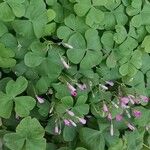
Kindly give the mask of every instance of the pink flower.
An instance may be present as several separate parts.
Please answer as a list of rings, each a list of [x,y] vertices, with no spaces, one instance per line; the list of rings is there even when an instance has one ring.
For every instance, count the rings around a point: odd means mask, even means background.
[[[86,84],[77,84],[79,83],[75,84],[79,87],[79,89],[83,91],[84,90],[87,88]]]
[[[135,130],[135,127],[129,123],[127,125],[130,130]]]
[[[80,123],[82,124],[86,124],[86,120],[84,118],[80,118],[78,117]]]
[[[143,100],[141,101],[148,102],[149,100],[149,98],[145,96],[141,95],[140,98]]]
[[[69,89],[72,96],[77,96],[76,88],[74,88],[71,84],[67,82],[67,85]]]
[[[71,91],[71,95],[74,97],[78,96],[77,95],[77,92],[75,91]]]
[[[122,103],[127,104],[128,104],[129,100],[129,98],[127,97],[122,97],[121,100]]]
[[[75,127],[77,126],[76,123],[71,120],[69,120],[71,124]]]
[[[108,108],[106,104],[104,102],[103,106],[103,110],[104,112],[108,112]]]
[[[123,118],[121,114],[117,114],[119,115],[116,115],[115,119],[116,117],[116,121],[121,121]]]
[[[110,112],[108,115],[109,116],[107,116],[109,120],[112,120],[112,116]]]
[[[42,104],[43,102],[44,104],[44,99],[36,95],[36,100],[37,98],[38,102]]]
[[[129,98],[127,97],[122,97],[121,100],[121,106],[122,108],[126,108],[129,101]]]
[[[105,81],[106,83],[107,84],[111,86],[114,86],[114,83],[111,81]]]
[[[66,119],[64,119],[64,124],[68,126],[70,126],[70,121]]]
[[[71,110],[66,110],[67,113],[71,116],[75,116],[74,112],[70,111]]]
[[[70,67],[62,57],[60,56],[61,61],[65,68],[67,69],[71,68]]]
[[[137,110],[133,110],[133,115],[138,118],[141,117],[141,112]]]

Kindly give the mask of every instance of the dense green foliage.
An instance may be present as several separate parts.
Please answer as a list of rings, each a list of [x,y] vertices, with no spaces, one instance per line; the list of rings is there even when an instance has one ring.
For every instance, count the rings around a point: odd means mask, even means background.
[[[146,150],[150,149],[150,105],[149,101],[150,91],[150,0],[0,0],[0,149],[7,150]]]

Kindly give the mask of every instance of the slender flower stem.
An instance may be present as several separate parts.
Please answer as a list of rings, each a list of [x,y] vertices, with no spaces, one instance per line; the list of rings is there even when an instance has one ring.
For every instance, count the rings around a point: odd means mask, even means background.
[[[150,147],[143,143],[143,146],[150,150]]]

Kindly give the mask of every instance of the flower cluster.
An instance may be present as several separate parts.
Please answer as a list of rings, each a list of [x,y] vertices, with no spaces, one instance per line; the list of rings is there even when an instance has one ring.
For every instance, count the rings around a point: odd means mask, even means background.
[[[145,96],[141,95],[137,97],[136,97],[132,95],[127,95],[129,96],[120,97],[118,101],[118,104],[117,104],[112,101],[111,100],[111,104],[116,108],[114,109],[120,109],[120,108],[122,109],[122,113],[121,114],[117,114],[115,117],[115,119],[117,122],[124,121],[124,122],[130,130],[135,130],[135,126],[133,125],[124,118],[126,118],[125,116],[129,117],[127,118],[131,118],[131,116],[132,116],[136,118],[140,118],[142,116],[142,112],[140,110],[136,109],[136,105],[140,105],[141,103],[146,102],[146,104],[149,100],[149,98]],[[112,124],[113,120],[112,115],[110,110],[106,103],[103,103],[103,106],[102,111],[107,114],[107,118],[111,123],[110,129],[110,133],[113,137],[113,122]]]
[[[69,110],[66,110],[66,114],[70,115],[68,116],[70,117],[66,118],[63,119],[64,125],[68,126],[72,126],[77,127],[77,123],[76,123],[77,122],[81,123],[81,124],[85,125],[86,123],[86,119],[76,116],[73,111]],[[55,121],[55,129],[54,130],[55,134],[60,134],[61,132],[61,126],[62,125],[58,126],[58,123],[59,122]],[[74,119],[75,121],[76,119],[76,122],[75,123]]]

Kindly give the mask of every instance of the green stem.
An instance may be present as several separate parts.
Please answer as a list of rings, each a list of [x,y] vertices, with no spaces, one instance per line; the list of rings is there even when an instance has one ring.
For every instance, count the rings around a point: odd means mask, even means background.
[[[143,143],[143,146],[150,150],[150,147]]]

